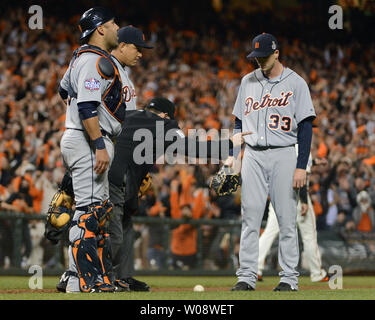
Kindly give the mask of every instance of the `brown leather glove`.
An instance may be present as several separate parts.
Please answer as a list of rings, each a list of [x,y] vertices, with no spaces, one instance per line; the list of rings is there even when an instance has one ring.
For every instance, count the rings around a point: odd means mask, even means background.
[[[140,198],[144,196],[147,192],[151,186],[152,184],[152,178],[150,174],[148,172],[147,174],[143,180],[138,192],[138,197]]]

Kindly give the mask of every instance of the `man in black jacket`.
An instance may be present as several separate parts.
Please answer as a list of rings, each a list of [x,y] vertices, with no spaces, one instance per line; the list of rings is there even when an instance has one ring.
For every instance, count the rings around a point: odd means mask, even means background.
[[[149,291],[149,286],[145,283],[134,279],[134,255],[133,251],[134,235],[132,217],[138,210],[138,192],[144,178],[159,158],[165,156],[166,160],[173,158],[176,153],[195,158],[205,156],[212,159],[222,159],[229,153],[229,149],[233,147],[231,140],[212,141],[196,141],[190,137],[185,136],[174,117],[175,107],[172,102],[164,98],[153,98],[144,110],[128,111],[121,135],[116,142],[114,159],[109,172],[110,190],[110,198],[114,206],[109,225],[109,231],[111,240],[113,269],[115,281],[115,285],[121,286],[124,282],[128,284],[130,291]]]

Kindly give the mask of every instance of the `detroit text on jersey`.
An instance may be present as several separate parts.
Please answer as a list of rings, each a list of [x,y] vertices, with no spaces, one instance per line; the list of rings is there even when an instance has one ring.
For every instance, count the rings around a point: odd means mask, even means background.
[[[290,91],[285,94],[286,93],[282,92],[280,97],[273,97],[269,94],[264,95],[261,99],[260,101],[254,101],[253,97],[247,97],[245,101],[245,104],[246,108],[244,114],[245,116],[249,114],[251,110],[256,111],[268,107],[285,107],[289,105],[289,99],[293,94],[294,93]]]

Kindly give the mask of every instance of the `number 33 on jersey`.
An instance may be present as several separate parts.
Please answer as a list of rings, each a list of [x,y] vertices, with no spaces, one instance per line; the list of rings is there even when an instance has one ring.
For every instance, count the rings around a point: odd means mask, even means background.
[[[243,77],[239,90],[234,108],[233,114],[242,121],[242,131],[251,131],[255,133],[244,137],[246,143],[253,147],[260,146],[289,146],[297,143],[297,133],[298,123],[307,118],[312,116],[316,116],[312,102],[308,86],[304,79],[292,70],[288,68],[284,68],[282,74],[278,77],[271,79],[266,78],[260,69],[258,69]]]

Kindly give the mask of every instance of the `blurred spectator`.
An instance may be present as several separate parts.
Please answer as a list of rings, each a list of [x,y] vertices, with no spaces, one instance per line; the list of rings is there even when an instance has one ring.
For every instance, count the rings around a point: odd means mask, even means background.
[[[12,239],[13,235],[13,230],[12,222],[11,220],[1,219],[0,222],[0,268],[3,268],[11,266],[10,265],[13,261],[11,260],[13,256],[13,243]],[[5,210],[5,208],[1,206],[1,210]]]
[[[232,252],[230,252],[230,232],[234,230],[227,227],[211,227],[211,242],[206,244],[206,248],[207,254],[204,256],[212,258],[216,268],[223,269],[228,268]],[[241,212],[240,195],[240,190],[233,194],[218,197],[212,189],[210,195],[212,218],[217,219],[221,219],[238,220]]]
[[[179,172],[185,177],[181,179],[182,184],[176,179],[171,182],[170,202],[171,206],[171,218],[176,219],[198,219],[203,217],[206,213],[205,195],[202,189],[196,189],[194,185],[194,176],[184,171]],[[188,224],[182,224],[175,228],[172,232],[171,246],[172,264],[173,268],[183,269],[186,270],[196,267],[197,259],[197,245],[198,232],[196,226]]]
[[[10,195],[5,201],[1,203],[1,208],[4,210],[10,211],[18,213],[22,212],[26,214],[33,213],[33,206],[32,198],[29,193],[30,186],[29,181],[22,177],[19,182],[18,187],[13,187],[14,191]],[[21,251],[22,259],[21,266],[25,267],[29,264],[28,260],[31,254],[32,246],[29,225],[29,220],[23,219],[22,221],[21,228],[22,246]],[[10,223],[6,223],[6,233],[12,235],[8,239],[8,241],[13,239],[13,231],[15,224],[15,219],[8,222]],[[6,252],[10,253],[9,246],[6,251]],[[13,259],[13,252],[9,257]],[[15,262],[11,261],[11,265]],[[11,247],[13,251],[13,246],[11,246]]]
[[[356,198],[357,202],[357,206],[354,208],[352,219],[353,223],[350,227],[350,229],[362,232],[371,232],[375,230],[375,213],[371,203],[371,200],[368,192],[363,190],[363,191],[359,192]]]
[[[166,231],[168,231],[165,225],[161,224],[151,224],[148,228],[149,236],[148,243],[147,256],[149,264],[152,269],[157,270],[162,269],[166,267],[167,254],[165,244]],[[158,199],[154,196],[152,196],[152,201],[149,200],[150,207],[147,210],[148,216],[152,217],[165,218],[168,210],[167,206],[165,206],[162,200]]]

